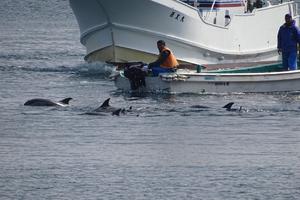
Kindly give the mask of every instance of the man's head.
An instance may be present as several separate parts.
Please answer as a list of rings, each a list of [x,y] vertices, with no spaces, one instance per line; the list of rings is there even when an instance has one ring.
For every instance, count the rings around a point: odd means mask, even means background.
[[[290,14],[286,14],[285,17],[285,21],[287,25],[291,25],[292,21],[292,16]]]
[[[158,41],[157,42],[157,47],[159,50],[161,52],[163,48],[164,48],[166,44],[165,45],[165,41],[161,40],[160,40]]]

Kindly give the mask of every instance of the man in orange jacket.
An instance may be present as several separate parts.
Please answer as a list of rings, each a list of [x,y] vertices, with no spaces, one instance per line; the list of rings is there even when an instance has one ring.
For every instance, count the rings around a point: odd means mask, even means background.
[[[153,76],[157,76],[160,74],[158,73],[163,73],[174,72],[176,68],[178,65],[177,59],[169,48],[167,48],[165,43],[163,40],[159,40],[157,43],[157,47],[160,53],[158,59],[154,62],[151,63],[147,66],[151,69],[152,69]]]

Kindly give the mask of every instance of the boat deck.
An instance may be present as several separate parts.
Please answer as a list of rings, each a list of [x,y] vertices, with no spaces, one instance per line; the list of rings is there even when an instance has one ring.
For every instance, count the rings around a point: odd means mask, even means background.
[[[283,71],[283,69],[281,63],[273,61],[274,62],[253,62],[237,63],[215,64],[200,65],[192,64],[180,64],[177,68],[177,69],[184,70],[188,70],[193,71],[199,73],[199,72],[216,73],[253,73],[274,72]],[[127,63],[119,62],[110,62],[107,64],[113,64],[111,65],[117,66],[117,70],[122,70],[125,68],[132,66],[139,66],[141,67],[146,64],[142,62],[125,62]]]

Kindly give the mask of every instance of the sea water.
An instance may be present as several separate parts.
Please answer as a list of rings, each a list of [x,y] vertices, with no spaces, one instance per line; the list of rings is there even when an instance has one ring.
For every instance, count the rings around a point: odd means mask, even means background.
[[[66,0],[25,0],[21,1],[1,0],[0,6],[0,199],[177,199],[217,199],[272,199],[283,200],[300,199],[300,93],[213,95],[194,95],[190,94],[174,95],[133,95],[121,93],[115,89],[114,83],[107,78],[112,69],[100,63],[88,64],[84,62],[85,50],[79,42],[79,28]],[[67,97],[72,97],[71,106],[62,108],[27,107],[22,104],[30,98],[47,98],[57,101]],[[83,114],[98,107],[106,98],[111,98],[111,106],[123,108],[132,107],[133,112],[117,117],[109,113],[101,115],[87,115]],[[241,112],[228,112],[221,107],[230,102],[235,102],[234,108],[244,107]]]

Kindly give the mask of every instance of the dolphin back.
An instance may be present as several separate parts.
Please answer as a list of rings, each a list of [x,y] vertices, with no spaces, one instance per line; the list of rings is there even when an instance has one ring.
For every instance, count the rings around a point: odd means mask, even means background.
[[[120,109],[118,109],[112,112],[112,115],[115,115],[120,116],[120,114],[122,111],[121,107]]]
[[[24,103],[25,106],[57,106],[57,104],[48,99],[31,99]]]

